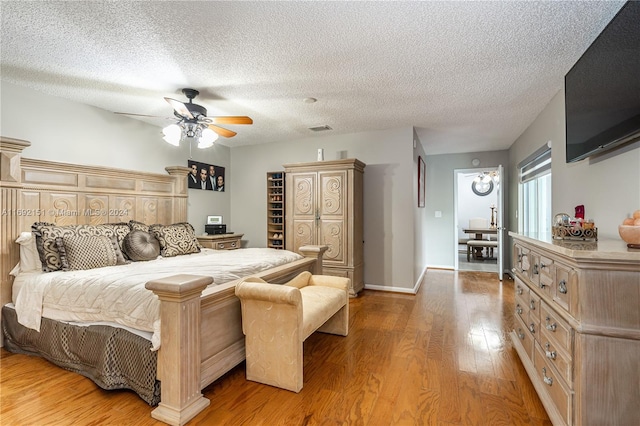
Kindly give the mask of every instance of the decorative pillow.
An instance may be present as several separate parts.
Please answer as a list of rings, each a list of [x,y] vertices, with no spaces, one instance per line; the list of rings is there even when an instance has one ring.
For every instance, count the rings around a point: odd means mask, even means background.
[[[68,235],[63,237],[56,237],[56,243],[59,253],[62,270],[66,271],[73,270],[82,270],[98,268],[108,266],[113,266],[126,263],[119,249],[116,237]]]
[[[77,225],[59,226],[51,223],[41,222],[37,222],[32,225],[33,234],[36,236],[36,244],[42,264],[42,268],[44,272],[50,272],[62,269],[59,252],[56,242],[56,238],[61,238],[74,235],[83,236],[97,236],[116,237],[116,228],[112,225],[107,224],[101,225]]]
[[[42,266],[36,244],[36,239],[31,232],[21,232],[20,237],[14,241],[20,245],[20,272],[35,271],[42,271]]]
[[[193,226],[186,222],[163,226],[158,224],[150,225],[150,233],[154,235],[158,240],[160,245],[160,254],[164,257],[169,257],[200,252],[201,247],[197,240]]]
[[[144,231],[145,232],[149,232],[149,225],[144,224],[144,223],[133,220],[128,221],[128,225],[131,231],[136,230]]]
[[[139,230],[132,230],[125,238],[123,244],[124,252],[129,259],[133,261],[146,261],[156,259],[160,253],[160,246],[156,237],[147,232]]]
[[[128,223],[124,222],[120,223],[105,224],[104,226],[108,226],[113,228],[119,247],[120,251],[122,251],[124,238],[126,237],[131,230]]]

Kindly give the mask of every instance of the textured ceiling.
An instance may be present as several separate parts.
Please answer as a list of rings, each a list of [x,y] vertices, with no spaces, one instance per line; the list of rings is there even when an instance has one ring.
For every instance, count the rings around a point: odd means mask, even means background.
[[[219,141],[229,146],[274,142],[326,135],[330,132],[312,133],[308,127],[330,125],[334,134],[414,126],[428,154],[469,152],[508,148],[563,86],[564,75],[625,2],[618,1],[382,2],[139,2],[127,1],[35,2],[1,1],[1,79],[43,92],[112,111],[170,117],[172,110],[162,97],[184,99],[179,89],[191,86],[202,93],[195,101],[209,109],[209,115],[250,115],[255,121],[253,126],[226,126],[239,133],[235,138]],[[148,119],[157,126],[166,125],[167,119]],[[319,99],[313,104],[302,102],[307,96]]]

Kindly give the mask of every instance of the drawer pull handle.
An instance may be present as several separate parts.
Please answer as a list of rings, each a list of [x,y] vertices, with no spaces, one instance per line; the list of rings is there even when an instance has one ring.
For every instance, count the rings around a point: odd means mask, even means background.
[[[547,342],[545,345],[546,350],[545,351],[545,356],[550,359],[555,360],[556,358],[556,351],[550,351],[550,344]]]
[[[517,333],[519,338],[524,341],[525,335],[520,327],[519,329],[518,327],[518,333]]]
[[[531,272],[535,275],[537,275],[539,273],[538,268],[538,264],[534,264],[533,267],[533,271]]]
[[[518,315],[520,315],[524,312],[523,311],[522,307],[518,304],[516,307],[516,310],[515,310]]]
[[[535,334],[535,326],[532,322],[529,326],[529,329],[532,334]]]
[[[559,283],[559,287],[558,291],[562,294],[567,294],[567,289],[566,282],[565,280],[561,280]]]
[[[543,379],[544,383],[550,386],[552,386],[553,382],[553,378],[551,377],[547,377],[546,374],[546,369],[544,366],[542,369]]]
[[[550,330],[551,331],[555,332],[557,325],[556,323],[551,324],[550,321],[550,317],[546,317],[545,321],[546,323],[546,329]]]
[[[530,306],[529,304],[531,310],[535,310],[535,300],[531,300],[530,302]]]
[[[517,288],[517,293],[518,295],[522,295],[523,294],[523,290],[519,285]],[[514,271],[515,273],[515,270]]]
[[[230,247],[236,247],[236,243],[234,242],[233,241],[230,245],[232,246]]]
[[[540,282],[539,284],[539,288],[544,289],[546,286],[544,283]]]
[[[219,248],[222,249],[224,248],[224,243],[219,243]]]

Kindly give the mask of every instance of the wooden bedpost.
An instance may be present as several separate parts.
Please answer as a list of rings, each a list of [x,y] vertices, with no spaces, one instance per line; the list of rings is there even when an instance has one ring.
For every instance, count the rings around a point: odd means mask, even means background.
[[[21,159],[23,150],[31,145],[30,142],[6,137],[0,137],[0,211],[1,217],[0,224],[0,307],[11,301],[12,285],[13,280],[9,273],[19,260],[19,251],[14,241],[19,235],[22,225],[23,213],[27,213],[21,204],[20,192],[22,185]],[[4,346],[2,333],[0,333],[0,347]]]
[[[209,405],[210,401],[201,394],[201,339],[200,326],[201,322],[200,299],[203,290],[214,281],[212,277],[181,274],[148,282],[144,286],[155,293],[160,298],[161,344],[158,355],[158,378],[161,382],[161,401],[151,414],[153,418],[175,426],[182,426]]]
[[[299,250],[304,257],[318,259],[315,263],[312,271],[309,271],[314,275],[319,275],[323,274],[322,260],[324,253],[328,250],[328,246],[324,245],[309,245],[305,246],[300,246]]]

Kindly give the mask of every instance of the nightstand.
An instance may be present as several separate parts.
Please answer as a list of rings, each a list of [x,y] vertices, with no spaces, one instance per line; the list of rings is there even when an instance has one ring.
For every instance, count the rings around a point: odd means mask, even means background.
[[[205,248],[209,248],[219,250],[231,250],[241,248],[241,239],[244,234],[216,234],[218,235],[197,236],[199,243]]]

